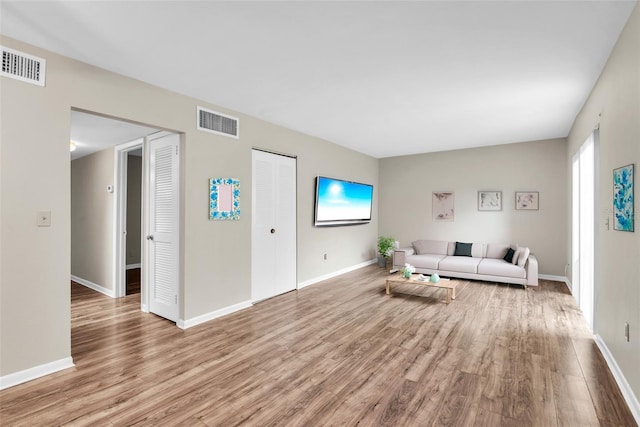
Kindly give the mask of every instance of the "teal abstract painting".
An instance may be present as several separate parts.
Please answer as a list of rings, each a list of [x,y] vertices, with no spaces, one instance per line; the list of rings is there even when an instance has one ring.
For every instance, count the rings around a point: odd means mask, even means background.
[[[634,232],[634,163],[620,168],[614,169],[613,174],[613,202],[614,224],[614,230]]]

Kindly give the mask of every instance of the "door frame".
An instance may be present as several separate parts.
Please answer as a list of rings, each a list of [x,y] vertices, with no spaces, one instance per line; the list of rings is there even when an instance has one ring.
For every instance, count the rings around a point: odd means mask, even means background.
[[[143,161],[145,156],[145,138],[138,138],[138,139],[118,145],[114,147],[114,223],[113,246],[114,250],[113,259],[113,270],[115,298],[126,296],[126,229],[127,225],[126,221],[127,211],[127,184],[128,156],[129,152],[142,149],[143,155]],[[140,236],[141,254],[141,290],[145,285],[145,281],[143,278],[143,273],[145,269],[145,262],[142,253],[144,246],[142,242],[142,236]],[[145,210],[143,205],[141,211],[141,228],[144,229],[145,217]],[[146,190],[145,183],[145,179],[142,179],[142,200],[144,200],[144,195]],[[146,171],[143,164],[142,172],[144,178],[146,175]]]

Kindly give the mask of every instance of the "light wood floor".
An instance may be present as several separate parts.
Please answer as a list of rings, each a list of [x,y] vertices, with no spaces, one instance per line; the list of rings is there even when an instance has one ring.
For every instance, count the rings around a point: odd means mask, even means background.
[[[0,423],[4,426],[107,425],[228,426],[348,426],[507,425],[530,426],[632,426],[636,425],[565,284],[541,280],[541,286],[524,291],[522,287],[463,281],[452,304],[441,304],[442,290],[420,288],[413,285],[394,286],[392,295],[385,295],[386,270],[372,266],[257,304],[256,306],[184,331],[157,316],[139,313],[139,295],[114,300],[78,285],[72,287],[72,354],[77,367],[0,392]]]

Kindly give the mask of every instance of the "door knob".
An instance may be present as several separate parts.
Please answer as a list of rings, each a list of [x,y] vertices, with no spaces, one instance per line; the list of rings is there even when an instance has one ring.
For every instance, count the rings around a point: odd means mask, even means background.
[[[274,234],[276,230],[273,228],[270,230],[271,235],[272,234]]]
[[[146,239],[151,241],[155,240],[154,239],[153,235],[149,235],[145,237],[147,238]]]

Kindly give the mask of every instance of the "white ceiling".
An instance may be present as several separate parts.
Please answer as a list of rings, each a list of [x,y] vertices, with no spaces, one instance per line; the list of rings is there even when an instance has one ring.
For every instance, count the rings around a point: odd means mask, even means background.
[[[160,129],[135,124],[78,111],[71,111],[71,140],[76,146],[76,150],[71,153],[71,161],[101,150],[138,139],[156,132]]]
[[[574,119],[594,85],[636,1],[356,1],[224,2],[202,1],[1,1],[0,33],[91,64],[340,144],[376,157],[381,157],[535,140],[567,136]]]

